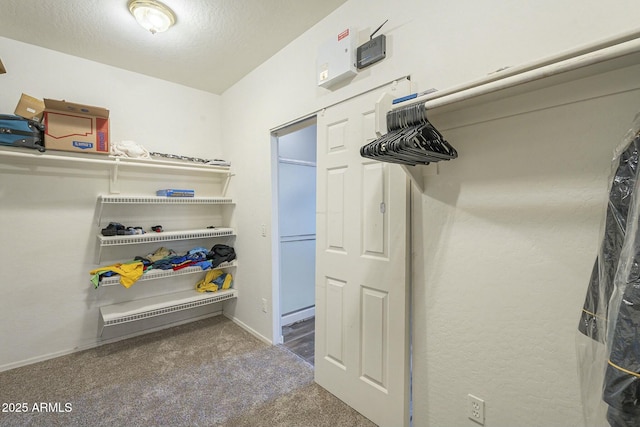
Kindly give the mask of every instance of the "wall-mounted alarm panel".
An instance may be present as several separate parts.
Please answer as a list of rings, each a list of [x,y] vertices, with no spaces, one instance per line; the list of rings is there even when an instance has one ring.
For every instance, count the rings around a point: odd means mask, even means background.
[[[334,36],[322,44],[318,49],[317,64],[317,85],[327,88],[335,84],[351,77],[357,74],[356,59],[357,33],[353,28],[348,28]]]
[[[357,48],[357,52],[356,56],[357,62],[357,68],[361,69],[380,61],[386,57],[386,36],[383,34],[371,39]]]

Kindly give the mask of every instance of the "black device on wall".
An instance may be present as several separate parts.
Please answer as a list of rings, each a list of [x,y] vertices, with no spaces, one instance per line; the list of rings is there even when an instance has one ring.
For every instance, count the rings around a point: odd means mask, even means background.
[[[388,20],[387,20],[379,26],[370,36],[370,40],[358,47],[356,54],[356,64],[358,69],[361,69],[380,61],[386,57],[386,36],[382,34],[374,38],[373,36],[377,33]]]

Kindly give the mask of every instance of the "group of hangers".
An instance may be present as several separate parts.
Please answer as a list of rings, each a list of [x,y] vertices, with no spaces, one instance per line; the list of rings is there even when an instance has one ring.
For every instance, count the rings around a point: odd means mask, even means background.
[[[419,103],[389,111],[386,116],[388,133],[360,148],[361,157],[371,158],[380,161],[410,165],[424,164],[457,158],[457,152],[444,138],[427,119],[425,103]]]

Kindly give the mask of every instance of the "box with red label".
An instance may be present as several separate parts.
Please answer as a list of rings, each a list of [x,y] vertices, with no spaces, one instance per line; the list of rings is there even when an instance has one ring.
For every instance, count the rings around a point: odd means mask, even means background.
[[[45,149],[104,154],[109,154],[109,110],[103,108],[50,99],[44,99]]]

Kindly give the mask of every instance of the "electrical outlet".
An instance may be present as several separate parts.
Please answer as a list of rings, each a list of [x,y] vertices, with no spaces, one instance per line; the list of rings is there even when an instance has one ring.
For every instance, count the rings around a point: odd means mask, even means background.
[[[267,233],[266,226],[266,224],[261,224],[261,235],[262,237],[266,237]]]
[[[265,313],[267,313],[267,300],[266,298],[262,298],[262,311]]]
[[[470,394],[468,396],[468,418],[484,426],[484,419],[485,421],[484,412],[484,400]]]

